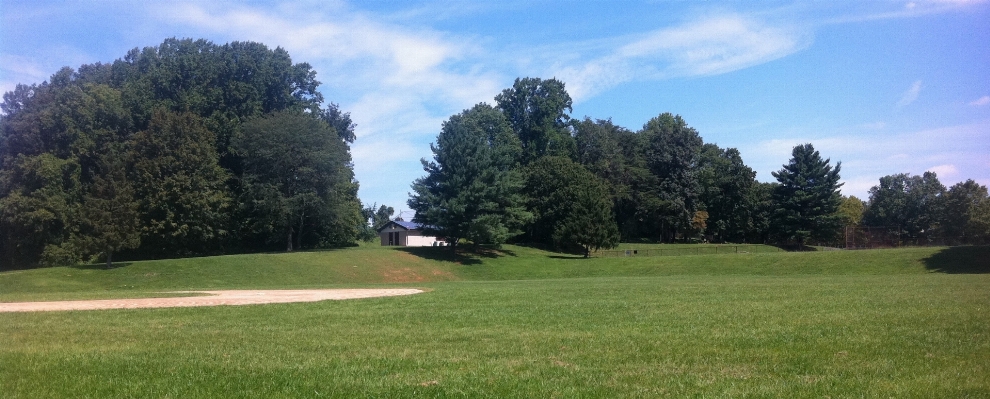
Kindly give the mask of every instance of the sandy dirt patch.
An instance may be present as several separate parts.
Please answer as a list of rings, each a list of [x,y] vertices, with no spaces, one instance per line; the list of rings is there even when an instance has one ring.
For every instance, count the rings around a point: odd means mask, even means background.
[[[420,289],[327,289],[323,290],[231,290],[209,291],[177,291],[181,293],[191,293],[208,294],[208,296],[92,300],[66,301],[0,303],[0,312],[63,311],[72,310],[123,309],[176,307],[187,307],[233,305],[247,305],[277,303],[309,302],[406,295],[421,293]]]

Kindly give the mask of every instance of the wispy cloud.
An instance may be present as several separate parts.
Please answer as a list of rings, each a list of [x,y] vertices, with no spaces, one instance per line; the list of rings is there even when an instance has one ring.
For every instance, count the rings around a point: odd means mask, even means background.
[[[874,2],[840,3],[846,6],[853,4],[852,11],[836,17],[825,19],[824,24],[838,24],[917,17],[928,15],[965,10],[969,7],[988,2],[988,0],[916,0],[906,2],[901,5],[896,2]]]
[[[897,106],[900,107],[906,106],[916,101],[919,96],[920,92],[922,88],[922,80],[918,80],[911,84],[910,88],[903,93],[901,99],[897,102]]]
[[[936,173],[936,174],[940,179],[951,178],[956,176],[959,172],[958,168],[952,164],[945,164],[941,165],[937,165],[927,169],[927,171]]]
[[[4,53],[0,53],[0,69],[3,73],[3,77],[0,81],[0,93],[5,93],[14,89],[18,83],[39,83],[47,79],[54,71],[48,71],[41,65],[32,59],[27,57]]]
[[[413,28],[401,22],[403,18],[389,18],[352,9],[345,3],[321,2],[300,6],[289,2],[273,6],[216,5],[201,3],[161,6],[158,14],[166,23],[191,27],[217,40],[251,40],[285,48],[296,60],[309,62],[318,73],[317,79],[324,83],[320,88],[327,100],[340,103],[342,108],[350,112],[355,123],[358,139],[352,147],[356,175],[362,186],[362,193],[371,192],[370,200],[397,206],[405,203],[406,187],[395,189],[395,181],[405,186],[423,173],[418,159],[431,155],[427,143],[439,130],[443,119],[478,102],[491,100],[507,79],[486,65],[487,50],[477,45],[473,37],[459,36],[426,28]]]
[[[653,80],[684,76],[698,76],[723,74],[778,59],[803,49],[812,42],[810,32],[795,26],[773,25],[749,16],[737,14],[726,14],[717,16],[709,16],[677,26],[657,30],[633,37],[625,42],[603,44],[617,48],[606,55],[586,62],[557,65],[552,73],[567,82],[569,91],[577,102],[619,84],[635,80]]]
[[[969,105],[977,106],[981,106],[990,105],[990,96],[983,96],[969,103]]]
[[[936,172],[943,184],[950,185],[961,180],[986,178],[989,170],[985,154],[990,153],[990,141],[986,141],[986,133],[990,128],[990,120],[975,123],[915,131],[888,132],[873,135],[866,126],[858,130],[854,127],[837,129],[846,133],[823,132],[819,134],[800,137],[774,139],[740,146],[744,160],[757,171],[761,181],[771,181],[770,172],[778,170],[789,159],[793,146],[811,142],[824,158],[831,158],[833,165],[842,160],[842,180],[847,183],[843,188],[843,193],[865,196],[868,189],[877,183],[882,176],[898,173],[919,174],[929,170]]]

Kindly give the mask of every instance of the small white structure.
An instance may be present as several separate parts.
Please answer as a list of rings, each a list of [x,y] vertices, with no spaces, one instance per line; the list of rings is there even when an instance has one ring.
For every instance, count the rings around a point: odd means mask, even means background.
[[[418,223],[402,221],[391,221],[377,230],[380,237],[382,246],[441,246],[446,243],[433,236],[423,236],[421,229],[422,226]]]

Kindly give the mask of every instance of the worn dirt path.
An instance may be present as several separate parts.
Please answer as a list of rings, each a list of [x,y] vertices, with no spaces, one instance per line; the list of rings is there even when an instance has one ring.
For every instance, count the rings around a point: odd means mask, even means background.
[[[195,293],[210,294],[206,296],[93,300],[0,303],[0,312],[62,311],[71,310],[122,309],[234,305],[246,305],[276,303],[309,302],[406,295],[421,293],[420,289],[325,289],[323,290],[230,290],[208,291],[178,291],[182,293]]]

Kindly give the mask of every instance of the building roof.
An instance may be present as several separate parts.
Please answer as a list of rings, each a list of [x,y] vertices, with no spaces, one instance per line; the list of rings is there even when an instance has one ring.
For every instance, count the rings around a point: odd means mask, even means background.
[[[409,221],[395,221],[393,222],[407,229],[414,230],[419,229],[423,226],[419,223],[417,223]]]
[[[407,230],[419,230],[422,228],[422,224],[409,221],[391,221],[378,229],[379,232],[385,229],[394,224]]]

